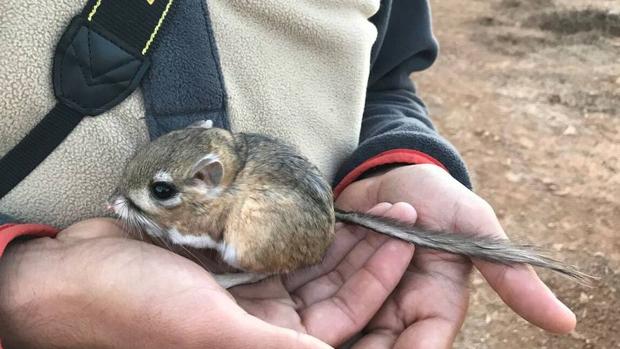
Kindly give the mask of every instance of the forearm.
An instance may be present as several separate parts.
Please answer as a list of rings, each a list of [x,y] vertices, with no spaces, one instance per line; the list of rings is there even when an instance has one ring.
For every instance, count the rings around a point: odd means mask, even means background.
[[[465,164],[458,153],[450,143],[438,134],[429,116],[427,108],[419,97],[410,77],[410,73],[424,70],[431,66],[437,57],[438,45],[431,31],[430,11],[426,0],[388,0],[383,4],[380,12],[370,20],[377,26],[378,36],[371,59],[372,65],[368,85],[359,146],[342,165],[336,177],[336,195],[348,185],[374,168],[397,164],[433,164],[443,168],[464,185],[471,187]]]
[[[154,337],[145,331],[142,336],[135,335],[136,329],[151,327],[133,326],[133,331],[127,331],[133,324],[129,321],[123,322],[124,317],[113,312],[123,308],[97,298],[98,288],[88,286],[85,279],[80,279],[80,274],[101,272],[101,263],[98,270],[85,271],[83,266],[88,259],[88,254],[72,253],[64,238],[50,239],[59,235],[59,230],[50,226],[39,224],[25,224],[8,215],[0,214],[0,349],[49,348],[155,348],[152,344],[142,340]],[[86,222],[83,235],[112,230],[109,225],[104,227]],[[129,345],[118,341],[122,338],[129,338],[134,341]],[[148,319],[141,319],[140,324],[148,325]],[[136,321],[135,315],[131,321]]]
[[[32,239],[11,244],[0,263],[0,334],[7,349],[41,348],[112,348],[159,349],[176,348],[183,349],[206,348],[238,349],[256,346],[266,349],[301,348],[328,348],[307,335],[269,325],[244,313],[227,293],[219,287],[202,267],[192,261],[150,244],[126,238],[126,233],[111,219],[94,219],[75,224],[65,229],[54,238]]]
[[[413,92],[402,89],[369,93],[362,131],[360,145],[341,168],[336,180],[342,185],[350,183],[367,171],[377,167],[398,164],[434,164],[445,169],[465,186],[472,187],[469,178],[465,164],[454,147],[437,133],[430,122],[426,110]]]
[[[175,347],[182,348],[192,348],[180,343],[165,343],[175,337],[170,328],[157,323],[166,317],[157,317],[156,310],[161,308],[156,304],[150,304],[147,295],[135,295],[134,299],[142,299],[141,302],[129,302],[127,293],[120,297],[114,296],[122,285],[118,285],[110,278],[94,282],[88,280],[87,273],[107,273],[108,269],[115,268],[119,274],[124,272],[119,262],[105,265],[105,258],[100,258],[101,262],[96,270],[89,261],[96,251],[73,251],[72,247],[58,239],[33,239],[11,243],[0,260],[0,335],[4,349],[46,348],[131,348],[142,349]],[[102,246],[99,253],[102,257],[114,253]],[[124,263],[131,263],[130,257]]]
[[[34,240],[28,241],[14,241],[6,247],[0,261],[0,313],[0,335],[4,349],[21,348],[40,348],[46,342],[55,342],[48,337],[56,331],[46,331],[45,329],[55,325],[55,320],[42,305],[49,302],[48,291],[50,292],[56,288],[53,284],[45,286],[45,292],[42,287],[46,282],[45,278],[38,278],[46,271],[42,270],[25,270],[23,265],[27,265],[29,260],[36,258],[34,253],[39,242]],[[36,300],[32,295],[36,293]],[[42,259],[46,254],[41,254]],[[50,265],[54,261],[48,261]],[[32,333],[40,330],[40,333]]]

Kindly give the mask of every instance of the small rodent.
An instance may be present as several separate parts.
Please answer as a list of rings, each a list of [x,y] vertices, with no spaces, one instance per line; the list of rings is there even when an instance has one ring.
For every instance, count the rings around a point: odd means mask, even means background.
[[[206,248],[215,249],[226,263],[242,272],[215,276],[217,281],[226,288],[245,283],[257,281],[270,275],[286,273],[320,263],[335,236],[335,220],[360,226],[425,247],[503,264],[524,263],[553,270],[583,282],[592,278],[573,267],[541,255],[532,246],[515,244],[508,240],[468,235],[429,231],[391,219],[335,209],[331,187],[320,171],[294,148],[275,139],[258,134],[236,133],[213,127],[207,122],[167,134],[155,140],[139,151],[127,165],[118,188],[110,200],[110,207],[131,230],[144,231],[151,237],[169,244],[201,249]]]

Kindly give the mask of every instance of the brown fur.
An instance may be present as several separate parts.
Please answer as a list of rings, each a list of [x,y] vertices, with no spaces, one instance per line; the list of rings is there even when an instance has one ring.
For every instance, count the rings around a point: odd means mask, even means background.
[[[291,157],[294,150],[266,137],[248,134],[235,134],[219,129],[194,129],[190,128],[172,133],[160,138],[138,153],[125,169],[124,182],[120,184],[116,194],[131,198],[131,191],[146,190],[155,174],[161,171],[170,174],[181,193],[181,204],[171,208],[160,207],[154,199],[148,204],[133,201],[136,207],[133,213],[145,217],[164,231],[174,227],[182,235],[208,235],[215,241],[223,241],[235,248],[238,266],[244,271],[266,273],[284,273],[320,262],[333,239],[335,222],[331,189],[318,170],[303,157]],[[216,195],[205,194],[205,188],[190,170],[201,158],[209,154],[217,156],[224,168],[222,180],[214,190]],[[148,209],[149,204],[157,209]]]

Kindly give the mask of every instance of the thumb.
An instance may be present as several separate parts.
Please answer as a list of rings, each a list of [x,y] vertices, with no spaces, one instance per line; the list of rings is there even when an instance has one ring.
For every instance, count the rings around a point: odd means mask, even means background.
[[[231,346],[234,348],[248,347],[249,343],[253,347],[259,347],[262,349],[332,349],[334,348],[316,338],[293,330],[272,325],[250,315],[245,315],[245,318],[240,327],[239,333],[232,341],[239,341],[240,346]]]

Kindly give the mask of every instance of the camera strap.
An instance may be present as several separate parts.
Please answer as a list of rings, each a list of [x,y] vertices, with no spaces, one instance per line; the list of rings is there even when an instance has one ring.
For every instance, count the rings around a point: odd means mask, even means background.
[[[59,41],[55,51],[52,71],[54,93],[57,103],[53,108],[20,142],[0,159],[0,199],[10,192],[56,149],[85,116],[95,116],[106,112],[126,99],[138,86],[150,66],[149,55],[153,44],[174,0],[89,0],[81,13],[72,20]]]

